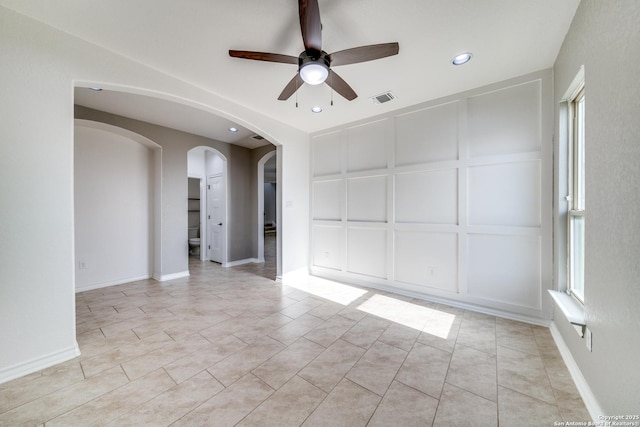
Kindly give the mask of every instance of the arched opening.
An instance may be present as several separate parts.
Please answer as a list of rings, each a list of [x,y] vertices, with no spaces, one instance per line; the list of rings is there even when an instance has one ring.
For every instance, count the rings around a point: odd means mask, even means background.
[[[201,261],[210,260],[224,265],[228,262],[227,246],[228,227],[227,194],[227,158],[217,150],[210,147],[199,146],[187,151],[188,178],[199,180],[197,193],[191,191],[189,194],[187,239],[190,247],[190,255],[199,257]],[[199,246],[196,251],[194,238],[199,238]]]
[[[74,228],[76,276],[75,285],[77,292],[155,277],[160,270],[160,248],[161,240],[159,171],[162,151],[159,145],[136,133],[109,124],[76,119],[74,123],[74,196],[75,224]]]
[[[194,217],[196,222],[199,214],[188,212],[193,204],[198,203],[197,197],[187,195],[187,176],[193,176],[185,170],[185,154],[193,149],[195,153],[206,148],[205,156],[218,152],[226,169],[218,176],[220,185],[226,190],[224,211],[229,221],[217,221],[221,225],[221,256],[217,259],[224,267],[258,262],[255,234],[257,210],[253,189],[257,182],[248,182],[250,167],[255,172],[256,156],[253,151],[251,135],[261,133],[280,150],[281,146],[268,132],[262,132],[251,124],[216,108],[185,98],[176,97],[168,93],[152,92],[139,88],[108,84],[76,81],[75,98],[76,117],[109,123],[136,131],[140,129],[144,135],[154,135],[154,139],[165,151],[156,169],[159,211],[155,235],[158,239],[153,278],[162,281],[178,279],[189,275],[189,238],[200,236],[200,249],[194,252],[203,260],[213,258],[207,253],[214,236],[206,229],[208,218],[205,191],[210,184],[206,182],[215,175],[202,172],[198,176],[201,188],[200,201],[204,206],[197,207],[201,216],[190,236],[187,218]],[[246,134],[243,141],[227,140],[231,122]],[[185,138],[153,127],[158,126],[188,133]],[[282,251],[277,250],[277,275],[281,270]],[[210,141],[197,141],[198,137],[207,137]],[[90,90],[95,86],[100,86],[100,91]],[[278,232],[278,249],[282,246]],[[278,207],[282,204],[278,191]],[[276,223],[279,228],[281,220],[277,219]],[[278,217],[283,213],[277,208]]]

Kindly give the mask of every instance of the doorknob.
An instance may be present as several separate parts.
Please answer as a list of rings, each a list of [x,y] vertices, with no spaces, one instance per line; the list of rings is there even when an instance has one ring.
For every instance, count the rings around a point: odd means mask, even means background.
[[[216,225],[221,226],[222,226],[222,223],[219,223]]]

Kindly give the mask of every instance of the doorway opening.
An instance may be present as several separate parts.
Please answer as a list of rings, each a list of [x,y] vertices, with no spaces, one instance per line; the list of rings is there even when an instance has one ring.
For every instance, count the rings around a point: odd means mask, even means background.
[[[80,292],[159,276],[161,271],[160,254],[161,230],[160,205],[161,200],[159,176],[162,153],[161,147],[145,137],[125,129],[108,124],[89,120],[74,119],[74,201],[75,291]]]
[[[258,216],[257,239],[258,244],[257,253],[257,257],[260,262],[274,265],[264,266],[269,270],[273,270],[276,279],[279,272],[277,266],[279,257],[278,248],[278,241],[281,237],[279,231],[280,225],[278,220],[280,213],[278,208],[279,204],[279,198],[277,166],[277,151],[275,150],[264,155],[258,162],[257,176],[258,180],[257,187],[258,191],[257,212]]]
[[[198,256],[201,261],[209,260],[225,265],[227,261],[227,158],[218,151],[209,147],[196,147],[188,151],[188,178],[198,179],[198,197],[195,192],[190,190],[189,197],[189,224],[187,232],[189,240],[194,232],[191,228],[196,220],[190,216],[199,217],[198,231],[201,245],[197,251],[193,250],[194,244],[190,245],[189,256]],[[190,212],[197,210],[199,214]]]
[[[201,253],[202,240],[201,237],[202,228],[201,217],[201,195],[202,179],[189,177],[188,180],[188,234],[189,256],[200,257]]]

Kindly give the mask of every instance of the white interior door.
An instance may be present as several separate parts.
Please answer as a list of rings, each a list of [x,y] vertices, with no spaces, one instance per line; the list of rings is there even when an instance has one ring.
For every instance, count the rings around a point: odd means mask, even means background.
[[[224,263],[224,252],[226,221],[225,192],[224,181],[223,175],[208,176],[207,185],[207,216],[209,237],[208,242],[209,259],[215,262]]]

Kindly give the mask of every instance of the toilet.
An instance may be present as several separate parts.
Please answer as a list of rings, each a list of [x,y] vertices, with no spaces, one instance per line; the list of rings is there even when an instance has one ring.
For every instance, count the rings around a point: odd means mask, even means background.
[[[199,227],[189,227],[189,237],[188,241],[189,249],[189,255],[200,255],[201,238],[196,236],[200,235],[199,231]]]
[[[200,238],[190,238],[188,242],[189,246],[189,254],[192,255],[199,255],[200,247]]]

